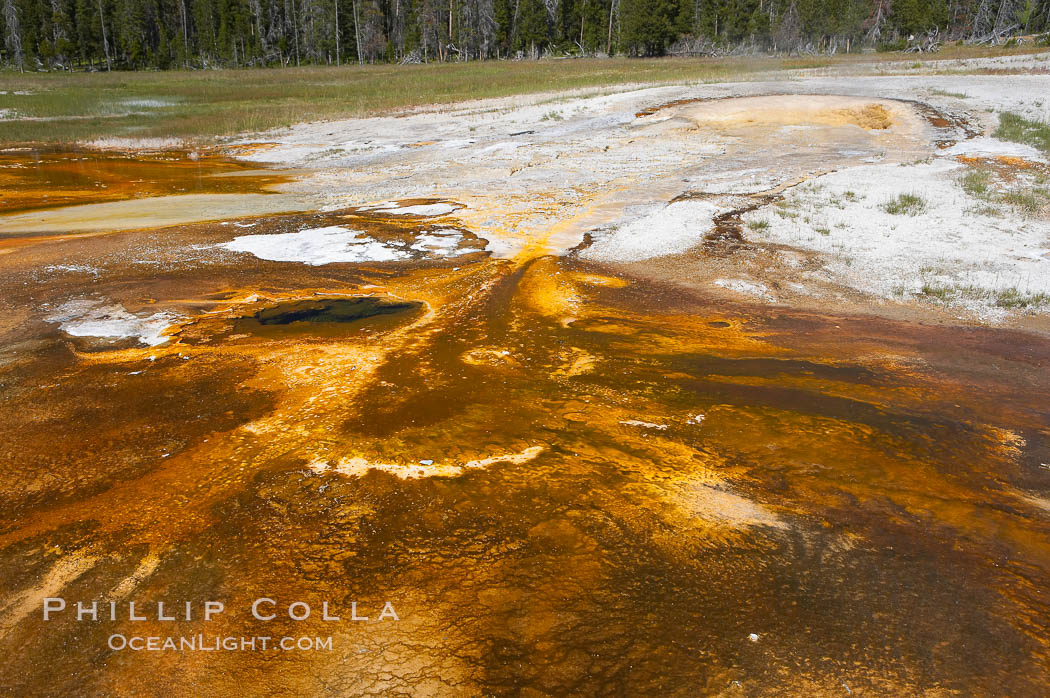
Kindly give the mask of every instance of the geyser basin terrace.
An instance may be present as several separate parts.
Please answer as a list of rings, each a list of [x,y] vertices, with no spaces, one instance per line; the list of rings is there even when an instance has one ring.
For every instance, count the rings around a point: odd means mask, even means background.
[[[250,136],[204,158],[199,182],[243,172],[244,189],[134,187],[146,159],[154,182],[182,181],[191,151],[134,157],[93,171],[123,194],[98,198],[66,188],[64,206],[20,206],[0,220],[0,421],[6,426],[0,485],[0,675],[17,695],[1044,695],[1050,682],[1050,420],[1046,286],[1050,278],[1045,151],[999,132],[1000,109],[1033,123],[1050,116],[1035,95],[1050,92],[1039,55],[1010,60],[1018,75],[977,75],[996,63],[948,62],[924,69],[850,66],[819,75],[802,71],[730,84],[642,87],[600,95],[548,95],[312,125]],[[99,618],[78,618],[76,601],[96,601]],[[179,206],[218,193],[222,208]]]

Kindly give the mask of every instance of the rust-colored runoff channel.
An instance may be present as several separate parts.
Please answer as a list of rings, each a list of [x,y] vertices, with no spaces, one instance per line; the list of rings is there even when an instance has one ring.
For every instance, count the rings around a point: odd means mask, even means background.
[[[0,668],[7,690],[20,695],[844,695],[1038,695],[1046,692],[1050,570],[1050,416],[1047,405],[1050,341],[1020,332],[933,326],[724,303],[561,257],[497,260],[478,254],[456,259],[311,266],[208,251],[232,233],[216,223],[63,241],[0,257],[0,421],[5,427],[0,485]],[[165,312],[174,317],[166,345],[70,336],[45,317],[71,298],[101,298],[138,314]],[[116,638],[255,638],[333,638],[310,650],[133,651]],[[411,235],[422,223],[380,221],[349,211],[261,219],[258,232],[345,222],[381,238]],[[46,597],[62,597],[69,607],[45,622],[40,609]],[[75,601],[99,601],[99,620],[77,619]],[[295,601],[311,605],[308,619],[288,617]],[[223,603],[223,612],[203,618],[208,601]],[[129,620],[130,601],[147,620]]]
[[[17,148],[0,151],[0,214],[18,213],[64,206],[189,193],[263,193],[271,186],[287,181],[287,177],[212,153],[191,153],[168,151],[130,155],[122,152],[86,149],[73,151],[44,148]]]

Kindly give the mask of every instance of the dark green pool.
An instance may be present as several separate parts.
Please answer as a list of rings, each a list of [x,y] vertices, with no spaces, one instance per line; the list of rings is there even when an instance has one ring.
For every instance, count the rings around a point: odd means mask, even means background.
[[[266,333],[277,331],[306,331],[327,334],[334,331],[345,331],[348,325],[365,328],[382,328],[391,323],[398,323],[410,316],[414,316],[423,305],[418,302],[397,300],[379,297],[355,297],[318,300],[293,301],[281,303],[235,321],[235,332]]]

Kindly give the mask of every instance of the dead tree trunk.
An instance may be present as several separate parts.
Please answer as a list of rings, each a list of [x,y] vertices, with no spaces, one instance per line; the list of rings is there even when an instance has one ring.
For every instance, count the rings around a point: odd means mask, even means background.
[[[184,48],[184,67],[188,68],[189,58],[188,35],[187,10],[186,9],[185,0],[180,0],[180,9],[182,29],[182,33]]]
[[[300,59],[299,36],[298,21],[295,0],[292,0],[291,4],[292,12],[292,20],[296,58],[297,67],[300,67]]]
[[[334,22],[335,42],[336,52],[336,61],[337,65],[341,65],[340,46],[339,17],[339,0],[334,0],[334,9],[335,13]]]
[[[19,20],[17,10],[13,0],[4,0],[3,12],[4,16],[4,22],[7,30],[7,34],[5,38],[5,43],[9,50],[14,54],[16,63],[20,72],[24,72],[24,63]]]
[[[579,44],[581,52],[581,56],[585,55],[584,42],[585,13],[586,9],[586,0],[581,3],[581,24],[580,37]]]
[[[111,72],[111,64],[109,48],[103,10],[102,0],[98,0],[98,4],[99,10],[104,49],[107,67],[107,72]]]
[[[354,0],[353,7],[355,30],[355,39],[358,62],[359,65],[363,64],[363,60],[360,35],[360,29],[357,0]]]

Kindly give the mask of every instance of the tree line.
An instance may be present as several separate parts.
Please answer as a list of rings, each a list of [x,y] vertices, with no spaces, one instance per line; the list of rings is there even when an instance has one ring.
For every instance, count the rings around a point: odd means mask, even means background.
[[[21,69],[154,69],[356,63],[458,61],[562,55],[710,55],[734,51],[826,52],[853,51],[872,46],[894,48],[923,47],[916,37],[926,37],[928,48],[941,38],[997,43],[1017,34],[1036,34],[1050,31],[1050,0],[0,0],[0,29],[4,38],[0,62]]]

